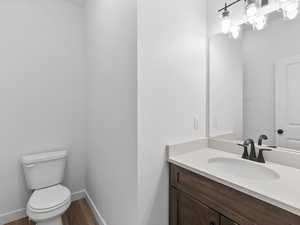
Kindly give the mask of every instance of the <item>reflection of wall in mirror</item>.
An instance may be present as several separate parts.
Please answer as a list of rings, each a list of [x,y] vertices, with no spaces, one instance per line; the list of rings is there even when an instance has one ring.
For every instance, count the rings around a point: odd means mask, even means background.
[[[299,43],[300,37],[300,15],[294,20],[284,20],[278,13],[277,18],[273,17],[269,19],[268,23],[265,29],[261,31],[243,31],[240,39],[236,40],[237,44],[241,45],[243,62],[245,66],[244,69],[244,91],[243,120],[244,118],[243,128],[244,138],[249,138],[257,139],[259,135],[263,133],[269,135],[269,140],[264,143],[269,144],[276,144],[275,112],[274,81],[275,65],[279,60],[300,55],[300,47]],[[216,11],[221,7],[222,2],[218,0],[210,0],[208,3],[208,35],[213,38],[221,32],[220,20],[220,16]],[[222,134],[227,130],[217,129],[211,129],[212,126],[216,127],[220,127],[219,118],[212,119],[218,115],[210,115],[210,135],[215,134]],[[238,13],[245,13],[239,5],[235,8],[231,8],[232,23],[238,23],[239,17]],[[209,72],[211,76],[212,71],[216,71],[217,62],[211,54],[209,59],[214,61],[210,62],[210,71],[213,67],[213,70]],[[214,100],[212,91],[210,91],[210,105],[213,105]],[[224,77],[222,77],[224,83],[228,88],[228,83],[233,84],[230,82],[226,82]],[[233,41],[228,35],[226,39],[229,43]],[[210,86],[214,85],[213,83],[215,78],[210,79]],[[230,51],[240,51],[232,47]],[[210,114],[213,114],[212,107],[210,106]],[[224,45],[219,48],[224,50]],[[225,120],[226,123],[231,120]]]
[[[214,36],[210,39],[209,56],[210,69],[209,86],[210,94],[209,92],[210,103],[209,107],[210,115],[210,136],[213,137],[228,134],[234,134],[237,138],[241,138],[243,134],[243,72],[242,49],[241,41],[239,40],[229,39],[226,35],[220,34]]]
[[[299,16],[296,20],[290,21],[278,20],[269,22],[268,26],[262,31],[258,32],[248,31],[243,36],[243,50],[245,69],[245,84],[244,95],[245,99],[244,104],[244,132],[245,136],[254,138],[259,134],[264,133],[268,135],[270,139],[270,143],[275,143],[276,136],[274,123],[275,119],[275,112],[274,85],[275,65],[279,60],[297,55],[300,55],[300,47],[299,43],[300,37],[300,20]]]

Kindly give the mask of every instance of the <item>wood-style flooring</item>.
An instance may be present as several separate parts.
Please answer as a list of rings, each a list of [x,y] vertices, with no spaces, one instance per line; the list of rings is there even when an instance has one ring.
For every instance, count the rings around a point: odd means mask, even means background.
[[[82,199],[83,200],[74,201],[66,212],[63,216],[62,218],[63,222],[64,225],[98,225],[93,213],[86,200]],[[24,218],[4,225],[35,225],[34,223],[28,220],[28,218]]]

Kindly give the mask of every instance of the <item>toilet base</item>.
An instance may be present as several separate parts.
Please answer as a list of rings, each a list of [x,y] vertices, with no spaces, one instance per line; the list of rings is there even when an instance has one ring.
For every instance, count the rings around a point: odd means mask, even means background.
[[[62,221],[62,217],[60,216],[46,220],[38,222],[37,221],[37,225],[63,225]]]

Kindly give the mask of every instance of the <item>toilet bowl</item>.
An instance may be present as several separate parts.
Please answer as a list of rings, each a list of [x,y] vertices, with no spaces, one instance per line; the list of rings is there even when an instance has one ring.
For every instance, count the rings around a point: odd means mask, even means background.
[[[71,193],[69,189],[61,185],[56,185],[54,186],[34,191],[29,200],[27,206],[27,214],[30,219],[35,222],[39,225],[62,225],[62,221],[61,217],[64,213],[69,207],[71,203]]]

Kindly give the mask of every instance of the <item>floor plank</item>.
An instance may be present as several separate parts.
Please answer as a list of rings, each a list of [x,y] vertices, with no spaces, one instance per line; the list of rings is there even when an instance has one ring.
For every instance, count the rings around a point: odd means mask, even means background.
[[[63,225],[71,225],[69,222],[69,220],[66,214],[65,213],[62,217],[62,219]]]
[[[98,225],[98,224],[93,213],[86,200],[84,199],[80,199],[82,200],[74,201],[66,212],[62,217],[63,225]],[[28,218],[24,218],[19,220],[11,222],[4,225],[35,225],[34,223],[29,221]]]
[[[12,223],[5,224],[8,225],[34,225],[34,223],[30,222],[27,217],[25,218],[23,218],[19,220],[11,222]]]

